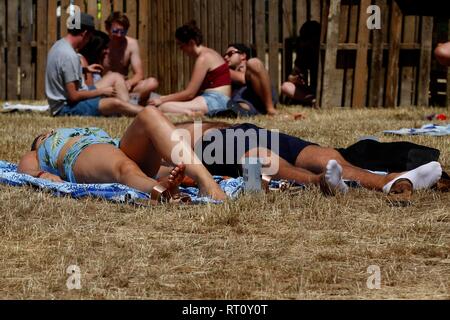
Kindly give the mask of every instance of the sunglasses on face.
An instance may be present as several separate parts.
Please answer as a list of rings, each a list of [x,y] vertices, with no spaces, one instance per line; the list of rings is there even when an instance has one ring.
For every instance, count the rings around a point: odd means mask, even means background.
[[[110,31],[114,34],[116,34],[122,36],[126,36],[127,34],[127,30],[121,29],[113,29]]]
[[[233,55],[237,53],[241,54],[239,53],[242,53],[238,50],[235,50],[228,52],[224,54],[224,58],[227,57],[229,58]]]

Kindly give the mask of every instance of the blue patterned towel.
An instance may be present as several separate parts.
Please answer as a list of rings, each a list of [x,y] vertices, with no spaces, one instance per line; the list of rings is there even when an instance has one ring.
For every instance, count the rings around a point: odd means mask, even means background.
[[[34,178],[28,175],[17,173],[17,165],[2,161],[0,161],[0,183],[12,186],[33,186],[43,190],[47,190],[58,196],[70,196],[76,199],[87,197],[94,197],[121,203],[140,203],[136,200],[150,199],[149,195],[123,185],[117,184],[88,184],[56,183],[43,179]],[[237,199],[243,190],[244,183],[243,178],[231,179],[225,180],[221,177],[214,177],[226,194],[232,199]],[[199,188],[180,188],[182,192],[186,193],[190,195],[194,204],[202,204],[211,203],[215,204],[220,203],[209,198],[199,196]],[[277,182],[273,182],[271,188],[277,188]]]
[[[416,135],[439,136],[445,136],[450,135],[450,124],[445,126],[441,126],[433,124],[428,124],[423,126],[419,129],[417,129],[411,128],[413,129],[404,128],[400,130],[394,130],[384,131],[385,134],[401,135],[405,136],[406,135]]]

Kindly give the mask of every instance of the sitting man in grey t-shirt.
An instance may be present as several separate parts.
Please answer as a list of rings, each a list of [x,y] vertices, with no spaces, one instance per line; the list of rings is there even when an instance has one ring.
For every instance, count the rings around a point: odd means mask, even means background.
[[[87,14],[81,12],[79,28],[68,27],[68,34],[54,44],[48,55],[45,82],[46,95],[50,106],[50,110],[53,116],[113,116],[117,115],[136,116],[144,107],[128,103],[130,99],[126,84],[122,76],[113,73],[106,76],[94,86],[88,87],[84,84],[83,72],[95,73],[103,68],[99,65],[91,65],[83,69],[81,65],[80,58],[76,51],[84,47],[95,29],[94,18]]]

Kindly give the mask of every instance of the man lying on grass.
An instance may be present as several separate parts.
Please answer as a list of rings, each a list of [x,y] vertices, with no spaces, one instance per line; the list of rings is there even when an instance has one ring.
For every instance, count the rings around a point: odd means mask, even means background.
[[[436,184],[441,177],[442,171],[441,165],[437,162],[432,162],[407,172],[378,175],[350,164],[337,150],[323,147],[296,137],[264,129],[248,123],[233,125],[218,122],[198,123],[186,122],[175,126],[182,131],[187,131],[182,136],[193,137],[190,144],[211,174],[234,177],[242,176],[242,167],[243,159],[247,157],[260,157],[265,164],[277,164],[277,170],[272,176],[273,178],[292,180],[300,184],[319,185],[324,193],[333,195],[339,192],[346,193],[349,187],[344,183],[343,179],[359,182],[362,187],[384,192],[388,194],[402,194],[408,197],[415,190],[429,188]],[[211,150],[214,150],[214,154],[211,158]],[[263,167],[263,172],[268,169]]]
[[[148,107],[140,113],[127,129],[120,141],[113,139],[103,130],[96,128],[81,128],[57,129],[38,136],[33,143],[31,151],[25,154],[20,161],[18,171],[36,177],[58,182],[68,181],[74,183],[119,183],[152,195],[152,199],[169,201],[173,198],[178,199],[178,187],[181,183],[186,173],[197,182],[201,193],[216,200],[225,200],[226,196],[207,170],[195,156],[191,147],[187,143],[177,144],[191,160],[186,164],[172,162],[171,154],[176,143],[170,139],[176,133],[173,125],[160,111],[152,107]],[[154,179],[160,168],[162,159],[174,165],[176,169],[171,169],[164,179],[158,181]]]

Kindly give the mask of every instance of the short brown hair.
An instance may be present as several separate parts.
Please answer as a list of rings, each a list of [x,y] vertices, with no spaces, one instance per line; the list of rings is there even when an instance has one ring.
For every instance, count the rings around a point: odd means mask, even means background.
[[[127,30],[128,30],[130,26],[130,22],[127,16],[121,12],[113,12],[108,18],[105,22],[105,26],[107,30],[111,29],[112,24],[115,22],[121,25]]]
[[[198,46],[202,44],[203,42],[203,35],[200,29],[198,28],[195,20],[193,20],[176,29],[175,37],[182,43],[187,43],[191,40],[195,40],[194,41]]]

